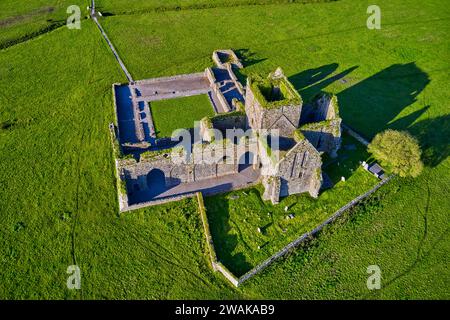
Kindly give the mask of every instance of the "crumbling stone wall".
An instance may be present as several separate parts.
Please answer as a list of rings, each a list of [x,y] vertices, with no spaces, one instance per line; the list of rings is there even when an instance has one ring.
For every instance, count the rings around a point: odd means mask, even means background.
[[[281,160],[273,165],[273,171],[264,177],[263,181],[266,191],[263,196],[265,200],[270,200],[274,203],[278,203],[280,197],[306,192],[309,192],[312,197],[317,197],[322,181],[321,171],[322,161],[319,152],[306,140],[298,142]]]
[[[229,65],[236,68],[243,68],[242,62],[240,60],[236,55],[233,50],[227,49],[224,50],[215,50],[213,53],[212,58],[215,64],[220,68],[226,68],[228,64]],[[223,57],[227,57],[229,61],[222,61],[224,60],[220,58]]]
[[[186,162],[177,161],[182,157],[186,156],[185,152],[180,152],[177,159],[172,158],[170,150],[166,153],[160,153],[148,158],[144,158],[137,162],[129,160],[119,163],[121,174],[126,181],[128,190],[133,190],[134,186],[138,185],[140,190],[148,190],[147,175],[154,169],[160,170],[164,174],[165,186],[170,187],[183,183],[193,182],[213,178],[238,172],[238,165],[236,159],[226,159],[227,156],[223,150],[224,146],[228,146],[229,142],[225,141],[225,144],[220,142],[216,143],[194,145],[191,155]]]
[[[270,108],[270,109],[263,107],[259,101],[254,97],[256,96],[247,82],[245,105],[245,109],[248,121],[248,126],[255,130],[262,129],[278,129],[281,136],[290,136],[299,125],[301,110],[301,104],[297,105],[291,105],[281,106],[277,108]]]
[[[307,108],[307,112],[309,112],[309,119],[313,119],[315,122],[303,124],[300,128],[303,134],[316,149],[320,151],[329,153],[331,157],[336,157],[341,144],[341,124],[342,120],[339,116],[339,109],[336,97],[330,94],[320,94],[314,102],[311,107]]]

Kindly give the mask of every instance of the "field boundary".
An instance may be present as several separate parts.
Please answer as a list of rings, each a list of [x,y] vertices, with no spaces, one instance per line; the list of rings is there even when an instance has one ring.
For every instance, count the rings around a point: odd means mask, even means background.
[[[295,240],[290,243],[282,249],[248,272],[239,278],[238,286],[266,268],[274,262],[280,258],[285,255],[291,250],[299,246],[303,242],[307,239],[313,237],[326,226],[334,221],[338,218],[345,212],[363,200],[371,195],[381,187],[390,181],[394,176],[392,175],[387,178],[383,180],[370,190],[363,194],[355,198],[345,205],[339,209],[330,217],[315,228],[312,231],[305,233]]]
[[[217,259],[207,217],[207,210],[204,204],[203,197],[200,191],[196,194],[201,218],[205,235],[210,263],[214,271],[218,271],[232,284],[236,287],[239,287],[240,285],[265,269],[273,263],[297,247],[306,240],[313,237],[326,226],[332,223],[344,213],[371,195],[384,185],[390,181],[396,175],[391,175],[380,182],[371,189],[355,198],[343,206],[327,219],[311,231],[305,233],[291,242],[283,248],[261,263],[240,277],[238,278],[219,261]]]
[[[96,16],[95,4],[95,0],[92,0],[91,4],[91,8],[90,15],[93,21],[94,21],[111,50],[116,59],[127,78],[130,83],[133,83],[134,81],[131,75],[124,64],[115,48],[102,27]]]
[[[230,1],[218,4],[210,3],[205,3],[185,5],[174,4],[172,5],[161,5],[152,7],[133,10],[134,9],[123,11],[111,9],[111,11],[105,10],[104,13],[108,16],[133,15],[137,15],[151,13],[174,11],[197,10],[201,10],[219,8],[229,8],[245,6],[257,6],[274,5],[307,4],[324,3],[335,2],[340,0],[249,0],[245,1],[237,2]]]

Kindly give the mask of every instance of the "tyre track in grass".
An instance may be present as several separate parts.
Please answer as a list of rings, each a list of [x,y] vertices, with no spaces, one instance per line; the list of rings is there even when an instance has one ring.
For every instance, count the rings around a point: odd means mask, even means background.
[[[143,248],[150,252],[154,256],[170,265],[170,266],[174,266],[180,269],[186,273],[191,275],[195,278],[200,281],[207,287],[212,284],[199,276],[188,268],[183,266],[181,261],[175,257],[175,255],[169,250],[164,247],[158,243],[153,239],[149,240],[149,243],[145,243],[135,235],[136,228],[130,232],[130,228],[126,228],[122,225],[118,225],[122,230],[126,234],[130,235],[136,242],[138,244]],[[164,251],[164,253],[168,254],[171,258],[168,257],[163,254],[161,254],[158,250]],[[156,249],[151,247],[150,244],[156,247]]]
[[[83,127],[81,128],[82,132],[78,149],[81,152],[78,152],[76,169],[78,173],[76,191],[76,212],[74,220],[72,225],[71,236],[71,250],[72,260],[74,265],[78,266],[76,251],[76,227],[79,223],[80,217],[80,188],[82,177],[81,159],[83,153],[82,151],[85,144],[85,136],[86,132]],[[97,41],[91,41],[94,45],[90,47],[93,48],[92,55],[90,71],[87,83],[92,84],[95,80],[95,70],[97,54],[97,46],[95,45]],[[83,124],[87,123],[87,117],[85,116],[80,119],[80,123]],[[82,285],[80,290],[81,294],[81,299],[85,298],[84,297],[83,287]]]
[[[383,290],[389,287],[393,284],[398,280],[408,275],[423,261],[433,252],[436,247],[450,235],[450,227],[446,228],[444,232],[434,241],[431,247],[427,252],[423,252],[423,247],[428,237],[428,217],[431,201],[431,192],[429,184],[429,180],[427,180],[427,184],[426,188],[427,192],[427,197],[425,206],[423,212],[417,205],[417,211],[422,214],[424,223],[423,234],[419,243],[418,247],[416,251],[416,257],[412,264],[405,270],[399,274],[395,276],[385,284],[383,285],[381,289],[374,292],[371,292],[363,296],[364,300],[369,298],[375,293],[378,297]]]

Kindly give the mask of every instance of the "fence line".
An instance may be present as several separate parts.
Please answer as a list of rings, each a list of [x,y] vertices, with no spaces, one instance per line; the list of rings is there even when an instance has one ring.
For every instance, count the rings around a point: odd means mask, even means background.
[[[312,237],[325,227],[327,225],[335,221],[339,217],[346,211],[358,203],[372,194],[376,191],[382,186],[391,180],[393,177],[392,175],[387,178],[383,180],[370,190],[354,199],[342,207],[337,211],[329,218],[317,227],[310,232],[304,234],[295,240],[290,243],[282,249],[238,279],[238,286],[244,282],[263,270],[275,261],[286,254],[292,249],[300,245],[304,241],[308,238]]]
[[[95,6],[95,2],[96,1],[92,0],[91,9],[91,17],[92,19],[96,24],[111,50],[119,64],[126,76],[129,82],[133,82],[133,79],[131,75],[128,71],[126,67],[108,37],[106,33],[102,27],[96,16]]]
[[[348,134],[354,138],[367,147],[369,145],[369,141],[366,140],[362,135],[358,133],[347,125],[343,123],[341,123],[343,129],[348,132]]]

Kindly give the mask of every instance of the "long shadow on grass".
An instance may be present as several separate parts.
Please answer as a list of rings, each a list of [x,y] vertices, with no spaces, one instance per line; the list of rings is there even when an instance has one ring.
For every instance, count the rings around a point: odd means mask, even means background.
[[[418,138],[423,152],[422,159],[425,165],[432,167],[437,166],[442,161],[450,156],[450,147],[449,143],[450,131],[450,115],[446,115],[435,118],[421,121],[408,127],[408,131]]]
[[[415,123],[431,106],[425,106],[399,119],[394,120],[403,110],[417,101],[417,97],[431,81],[428,74],[419,68],[415,62],[403,64],[395,64],[348,88],[337,94],[340,108],[340,114],[344,122],[362,133],[366,138],[371,139],[376,134],[387,129],[408,130],[418,139],[424,152],[423,161],[428,166],[435,166],[449,156],[448,138],[450,129],[449,116],[444,116]],[[329,77],[337,68],[338,64],[334,63],[303,71],[289,78],[306,102],[336,80],[346,83],[345,76],[352,72],[356,67],[348,69],[336,75]]]
[[[338,63],[333,63],[331,64],[325,65],[318,68],[309,69],[299,73],[289,78],[289,79],[305,101],[309,100],[328,86],[338,80],[345,81],[345,77],[352,72],[358,67],[354,66],[344,71],[330,77],[329,77],[338,67]]]
[[[370,139],[377,133],[388,128],[405,129],[419,117],[426,109],[412,114],[394,126],[391,122],[407,107],[416,102],[416,98],[430,82],[429,76],[413,63],[395,64],[358,83],[339,93],[338,97],[340,108],[340,112],[343,120],[353,126],[364,134]]]
[[[235,275],[239,277],[247,272],[253,267],[246,259],[245,255],[242,253],[233,254],[233,252],[237,246],[239,241],[238,236],[230,233],[233,228],[231,224],[229,209],[229,202],[227,194],[223,194],[205,198],[205,202],[210,229],[217,257],[217,259],[221,262]]]

